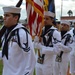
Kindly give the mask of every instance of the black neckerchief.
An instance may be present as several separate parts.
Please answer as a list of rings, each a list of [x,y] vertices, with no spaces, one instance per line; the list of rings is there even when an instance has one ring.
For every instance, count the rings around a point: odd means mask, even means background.
[[[73,30],[73,34],[75,35],[75,27]]]
[[[49,25],[45,26],[45,32],[51,28],[52,26],[53,25]]]
[[[47,46],[48,46],[51,41],[51,39],[54,29],[49,29],[53,26],[49,25],[47,27],[46,25],[44,29],[43,29],[41,37],[43,38],[44,45]],[[45,36],[45,35],[48,34],[49,38],[47,42]]]
[[[47,27],[46,25],[42,32],[41,37],[42,37],[47,33],[49,32],[51,27],[53,27],[51,25],[47,25]]]
[[[63,38],[63,35],[68,31],[61,31],[61,35]]]
[[[8,27],[7,30],[6,28],[8,35],[10,31],[11,33],[11,29],[12,31],[16,26],[18,24],[14,25],[10,27]]]
[[[16,25],[14,25],[8,28],[6,28],[5,36],[5,40],[2,52],[2,57],[5,55],[8,60],[8,42],[10,41],[6,41],[9,39],[7,39],[8,35],[11,31],[12,30],[16,27],[17,23]]]

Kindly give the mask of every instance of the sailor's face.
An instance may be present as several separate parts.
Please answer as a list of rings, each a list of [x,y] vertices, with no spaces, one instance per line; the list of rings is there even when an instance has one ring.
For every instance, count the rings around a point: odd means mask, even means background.
[[[53,20],[52,19],[50,16],[44,16],[44,25],[52,25]]]
[[[10,27],[15,24],[15,17],[10,13],[4,13],[4,24],[6,27]]]
[[[61,30],[64,31],[68,31],[70,27],[69,25],[65,24],[61,24],[62,26]]]

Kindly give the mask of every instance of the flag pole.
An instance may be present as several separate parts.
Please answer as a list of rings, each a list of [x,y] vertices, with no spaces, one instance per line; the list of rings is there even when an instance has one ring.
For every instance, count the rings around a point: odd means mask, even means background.
[[[61,15],[62,17],[63,7],[63,0],[61,0]]]

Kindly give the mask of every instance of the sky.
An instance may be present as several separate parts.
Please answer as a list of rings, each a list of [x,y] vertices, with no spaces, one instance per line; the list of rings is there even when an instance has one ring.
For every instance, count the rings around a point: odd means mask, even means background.
[[[73,16],[75,16],[75,0],[55,0],[55,5],[56,17],[59,21],[60,19],[60,17],[63,16],[68,16],[67,12],[69,11],[67,10],[72,10],[73,12]],[[10,6],[14,5],[14,7],[19,0],[0,0],[0,17],[2,15],[3,17],[3,11],[2,7],[7,6],[9,6],[12,5]],[[25,2],[26,4],[25,0],[23,0],[23,2],[21,6],[22,10],[21,11],[21,18],[19,19],[26,19],[27,17],[26,9]],[[62,12],[62,13],[61,14],[61,12]]]

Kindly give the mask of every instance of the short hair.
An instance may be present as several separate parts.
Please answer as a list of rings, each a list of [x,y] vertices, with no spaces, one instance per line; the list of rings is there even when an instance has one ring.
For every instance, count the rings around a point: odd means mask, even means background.
[[[18,20],[16,21],[19,21],[21,14],[19,13],[10,13],[14,16],[12,17],[18,16]]]

